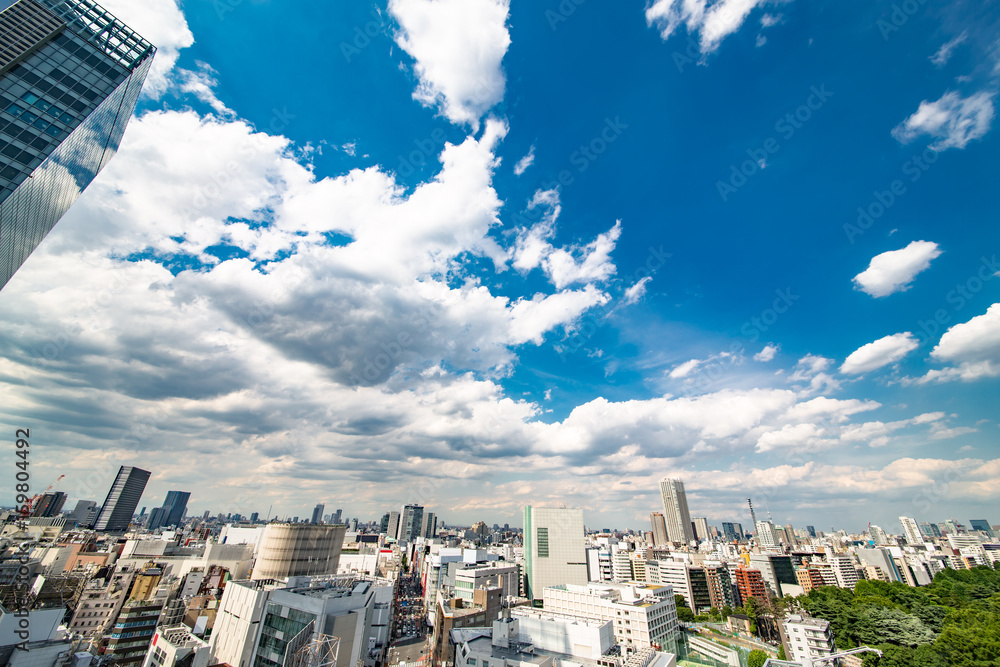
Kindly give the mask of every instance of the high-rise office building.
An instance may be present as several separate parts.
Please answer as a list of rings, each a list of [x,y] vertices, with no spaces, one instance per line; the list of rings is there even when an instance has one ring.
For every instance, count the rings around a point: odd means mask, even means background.
[[[756,534],[758,542],[761,546],[768,548],[777,547],[779,542],[773,523],[769,521],[759,520],[756,525]]]
[[[169,526],[180,526],[186,512],[187,506],[190,496],[190,492],[176,491],[168,491],[165,501],[163,506],[169,510],[164,525]]]
[[[423,519],[423,524],[421,528],[421,534],[428,539],[435,537],[437,532],[437,519],[435,513],[431,512],[425,512]]]
[[[341,524],[342,520],[342,509],[337,509],[333,514],[331,518],[331,523],[335,525]]]
[[[903,516],[899,516],[899,521],[902,526],[905,539],[906,539],[907,544],[913,545],[918,544],[923,544],[925,540],[921,534],[918,523],[912,518]]]
[[[387,518],[385,522],[386,527],[384,531],[388,538],[396,539],[399,531],[400,512],[391,511],[387,514]]]
[[[991,527],[988,521],[983,519],[974,519],[969,521],[970,527],[972,531],[980,531],[991,532]]]
[[[658,512],[652,512],[650,517],[652,528],[654,546],[659,546],[667,544],[668,540],[668,535],[665,520],[663,514]]]
[[[417,505],[407,505],[403,508],[400,518],[397,539],[401,544],[407,544],[413,541],[422,535],[421,530],[423,523],[423,517],[424,507]]]
[[[816,531],[814,526],[806,526],[806,531],[810,538],[816,538],[817,536]]]
[[[113,532],[127,530],[151,473],[145,470],[131,466],[122,466],[95,521],[94,530]]]
[[[96,502],[87,500],[78,500],[76,506],[70,516],[82,527],[88,527],[92,525],[97,513],[97,507]]]
[[[60,513],[68,497],[67,493],[61,492],[52,492],[48,493],[44,493],[34,504],[31,516],[36,517],[55,517]]]
[[[88,185],[116,153],[156,51],[153,46],[91,0],[0,0],[0,205],[0,285],[1,289]]]
[[[325,508],[324,504],[321,503],[316,505],[312,513],[311,522],[313,524],[319,524],[323,523],[323,515]]]
[[[169,508],[165,507],[156,507],[150,511],[146,525],[147,530],[154,531],[166,525],[166,522],[169,515]]]
[[[740,523],[734,523],[724,522],[722,525],[724,537],[727,541],[740,540],[744,540],[744,534],[742,526]]]
[[[927,538],[934,538],[943,536],[937,524],[926,522],[920,522],[919,528],[922,535]]]
[[[560,509],[525,506],[524,511],[524,554],[526,566],[527,598],[536,600],[541,599],[545,587],[568,584],[583,585],[587,583],[588,574],[584,533],[583,513],[581,509]]]
[[[663,502],[665,518],[669,540],[675,542],[690,543],[695,539],[685,491],[683,481],[679,479],[665,478],[660,481],[660,488]]]
[[[695,537],[699,542],[710,538],[709,530],[706,518],[698,517],[692,518],[692,520]]]

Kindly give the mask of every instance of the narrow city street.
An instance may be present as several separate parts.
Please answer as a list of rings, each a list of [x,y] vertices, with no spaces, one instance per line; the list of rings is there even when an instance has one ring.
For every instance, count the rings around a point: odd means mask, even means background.
[[[400,578],[394,603],[392,639],[387,662],[390,667],[422,664],[428,655],[426,617],[423,604],[422,590],[418,579],[408,574]]]

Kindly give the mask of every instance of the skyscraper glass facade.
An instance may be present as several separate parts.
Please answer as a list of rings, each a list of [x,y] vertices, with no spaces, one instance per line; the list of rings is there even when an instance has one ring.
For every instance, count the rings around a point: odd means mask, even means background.
[[[116,152],[152,61],[156,49],[94,2],[87,0],[0,0],[0,288],[4,287],[16,271]]]
[[[130,466],[122,466],[95,521],[94,529],[100,531],[122,531],[127,529],[138,505],[151,472]]]

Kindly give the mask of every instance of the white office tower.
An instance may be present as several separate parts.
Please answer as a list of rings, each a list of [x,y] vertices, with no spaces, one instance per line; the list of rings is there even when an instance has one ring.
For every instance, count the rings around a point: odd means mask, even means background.
[[[852,556],[833,556],[828,558],[836,578],[838,587],[853,590],[855,586],[860,579],[856,562]]]
[[[650,515],[653,537],[653,542],[654,546],[661,546],[667,544],[668,540],[667,530],[664,515],[658,512],[654,512]]]
[[[143,667],[207,667],[211,662],[211,653],[209,643],[194,635],[188,626],[181,624],[167,626],[162,626],[157,628],[152,642],[147,652]]]
[[[922,544],[926,541],[920,532],[918,523],[912,518],[903,516],[899,516],[899,521],[903,529],[904,536],[908,544],[913,545]]]
[[[680,634],[673,588],[664,585],[624,584],[600,584],[592,583],[585,586],[565,585],[546,588],[543,594],[544,608],[546,612],[613,622],[616,642],[635,649],[647,648],[655,644],[667,651],[672,651]]]
[[[869,533],[876,546],[885,546],[891,543],[888,536],[880,526],[876,525],[871,525]]]
[[[660,487],[664,509],[664,515],[669,539],[674,542],[690,543],[695,540],[694,532],[690,515],[683,482],[679,479],[665,478],[660,481]]]
[[[387,537],[393,539],[397,539],[400,521],[400,513],[393,511],[389,512],[389,516],[386,531]]]
[[[757,521],[756,525],[757,533],[757,539],[760,545],[766,548],[773,548],[778,546],[778,540],[774,525],[769,521]]]
[[[821,619],[806,618],[800,615],[793,614],[782,622],[784,633],[787,638],[788,658],[793,661],[805,665],[811,665],[816,660],[823,658],[829,658],[836,650],[834,636],[829,622]]]
[[[527,598],[532,599],[541,599],[543,591],[546,587],[563,584],[586,585],[588,577],[583,517],[582,509],[552,508],[541,508],[526,506],[524,510],[524,553],[526,568]]]
[[[591,548],[586,551],[588,565],[589,581],[613,581],[613,576],[612,557],[611,552],[605,549]]]
[[[288,585],[259,581],[231,581],[226,585],[211,637],[212,664],[225,663],[233,667],[282,666],[298,648],[333,636],[340,639],[336,667],[371,667],[385,659],[393,589],[390,582],[378,583],[350,578],[302,578],[293,579]]]
[[[695,535],[696,540],[700,542],[704,541],[710,538],[709,529],[706,518],[700,517],[695,517],[693,520]]]
[[[634,580],[634,574],[632,566],[632,554],[628,551],[624,549],[615,548],[612,553],[612,568],[613,580],[619,582],[625,582]]]

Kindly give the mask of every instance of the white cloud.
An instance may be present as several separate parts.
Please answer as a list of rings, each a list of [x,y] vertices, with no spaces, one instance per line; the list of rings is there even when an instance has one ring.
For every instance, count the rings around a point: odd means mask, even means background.
[[[919,346],[917,339],[909,332],[885,337],[863,346],[850,355],[841,366],[840,371],[845,374],[852,375],[857,375],[869,372],[900,361],[908,354]]]
[[[506,81],[501,65],[510,43],[507,21],[509,13],[509,0],[390,0],[388,10],[401,27],[395,40],[416,62],[414,67],[419,83],[413,97],[427,107],[438,107],[443,115],[453,123],[478,129],[480,118],[503,99]]]
[[[876,298],[884,297],[899,292],[907,290],[916,276],[930,267],[931,262],[943,253],[936,243],[924,241],[914,241],[905,248],[880,254],[873,258],[868,268],[854,278],[856,288]]]
[[[873,447],[881,447],[890,444],[890,435],[902,429],[915,425],[931,424],[933,429],[938,429],[944,425],[939,423],[947,416],[942,412],[923,414],[908,420],[901,420],[887,423],[879,421],[868,422],[850,426],[844,429],[840,435],[842,441],[866,442]]]
[[[545,209],[542,219],[532,227],[519,229],[512,254],[513,258],[512,265],[521,272],[527,272],[540,266],[550,281],[558,290],[575,283],[582,284],[605,282],[615,274],[617,269],[610,256],[621,233],[621,222],[617,221],[612,228],[584,246],[574,245],[563,247],[554,247],[549,241],[555,234],[555,224],[562,210],[558,190],[537,190],[528,204],[528,210]]]
[[[796,425],[785,425],[781,430],[765,433],[759,438],[756,444],[756,451],[761,453],[785,447],[809,447],[814,448],[823,444],[823,436],[827,434],[824,429],[814,424],[800,424]],[[830,440],[825,444],[835,444],[834,440]]]
[[[766,28],[771,27],[781,22],[783,18],[783,14],[780,13],[776,15],[768,14],[764,14],[761,18],[761,27]]]
[[[769,344],[752,358],[757,361],[765,363],[772,361],[775,357],[779,349],[777,345]]]
[[[637,302],[645,295],[647,285],[653,278],[647,275],[626,289],[623,295],[623,303],[627,305],[633,304]]]
[[[934,424],[931,429],[930,437],[935,440],[939,440],[952,439],[959,436],[978,432],[978,429],[970,427],[948,427],[944,424]]]
[[[215,71],[206,63],[198,62],[199,71],[192,71],[184,69],[178,70],[179,88],[182,93],[189,93],[195,95],[198,99],[207,104],[219,115],[229,117],[235,117],[235,112],[218,99],[214,89],[218,82],[215,77]]]
[[[516,176],[520,176],[534,163],[535,157],[535,147],[533,144],[530,148],[528,153],[517,162],[513,170]]]
[[[543,261],[543,266],[553,284],[558,290],[575,283],[585,283],[604,282],[616,273],[616,268],[611,259],[611,255],[621,234],[621,221],[616,221],[615,225],[608,231],[599,235],[595,240],[585,246],[573,246],[553,249]]]
[[[669,377],[673,379],[681,379],[687,377],[703,363],[702,360],[692,359],[677,366],[669,373]]]
[[[765,0],[687,0],[653,0],[647,7],[645,15],[648,25],[657,27],[664,40],[668,40],[680,25],[684,24],[689,34],[700,33],[700,47],[702,54],[710,54],[716,50],[724,38],[738,30],[755,7],[765,4]]]
[[[973,318],[967,322],[955,325],[946,332],[932,352],[931,357],[937,361],[955,365],[946,369],[929,371],[920,381],[924,383],[929,382],[944,382],[957,380],[968,381],[1000,376],[1000,302],[990,306],[985,314]]]
[[[925,133],[938,140],[930,146],[933,150],[941,151],[951,148],[965,148],[970,141],[981,138],[989,131],[994,115],[993,99],[996,93],[983,91],[964,98],[954,92],[948,92],[935,102],[922,101],[916,112],[892,131],[892,135],[903,144],[909,143]]]
[[[810,391],[814,392],[823,391],[837,391],[840,387],[839,382],[832,376],[826,372],[833,365],[833,360],[818,355],[807,355],[798,361],[793,372],[789,377],[789,382],[808,382]]]
[[[950,59],[955,48],[965,42],[967,38],[967,31],[963,33],[944,44],[940,48],[930,59],[933,64],[939,68],[944,66]]]
[[[194,39],[177,1],[173,0],[144,0],[140,3],[133,0],[102,0],[101,4],[117,18],[134,30],[156,47],[157,51],[154,61],[144,87],[144,94],[158,98],[166,91],[169,85],[169,76],[175,65],[181,50],[193,45]]]

